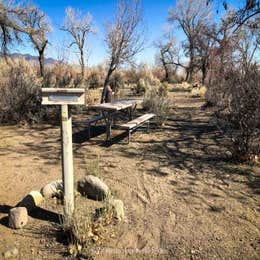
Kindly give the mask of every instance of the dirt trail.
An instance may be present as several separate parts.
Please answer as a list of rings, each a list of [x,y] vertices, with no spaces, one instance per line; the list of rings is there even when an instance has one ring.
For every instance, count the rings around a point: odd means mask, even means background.
[[[100,140],[104,137],[94,137],[91,141],[87,141],[81,123],[74,126],[74,156],[75,180],[85,174],[88,163],[99,155],[103,179],[112,189],[113,194],[124,201],[127,220],[119,226],[117,236],[103,246],[117,248],[113,255],[108,254],[102,259],[126,259],[125,252],[128,259],[215,259],[257,259],[260,253],[259,246],[259,168],[233,164],[228,159],[222,144],[225,141],[211,120],[211,113],[200,110],[203,99],[192,98],[190,92],[170,92],[173,106],[169,119],[163,128],[152,127],[149,134],[140,130],[133,134],[132,142],[128,145],[122,140],[108,147],[101,146]],[[16,244],[23,259],[48,258],[63,258],[58,252],[54,252],[55,246],[60,247],[56,241],[45,242],[44,234],[35,235],[31,229],[43,225],[49,226],[49,222],[34,218],[27,231],[13,231],[6,227],[6,211],[32,189],[38,189],[46,183],[60,177],[60,162],[59,129],[48,125],[33,128],[1,127],[0,136],[0,197],[1,201],[0,212],[1,223],[0,228],[0,254],[10,245]],[[43,242],[39,247],[39,236]]]

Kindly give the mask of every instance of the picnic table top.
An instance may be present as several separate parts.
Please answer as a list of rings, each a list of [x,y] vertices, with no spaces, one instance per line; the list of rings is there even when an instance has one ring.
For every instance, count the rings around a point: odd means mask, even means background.
[[[136,105],[139,104],[143,103],[143,99],[139,98],[141,99],[134,98],[136,99],[123,99],[108,103],[97,104],[95,105],[89,106],[92,108],[102,110],[108,110],[117,111],[125,109]]]

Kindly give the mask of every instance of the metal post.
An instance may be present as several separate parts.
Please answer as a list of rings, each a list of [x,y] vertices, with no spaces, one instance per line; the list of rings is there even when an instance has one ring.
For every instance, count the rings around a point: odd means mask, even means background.
[[[73,169],[73,164],[72,141],[72,121],[68,111],[68,104],[67,106],[66,104],[61,106],[61,126],[62,148],[62,173],[64,192],[64,212],[66,217],[71,217],[74,210],[74,195],[73,188],[74,190]]]

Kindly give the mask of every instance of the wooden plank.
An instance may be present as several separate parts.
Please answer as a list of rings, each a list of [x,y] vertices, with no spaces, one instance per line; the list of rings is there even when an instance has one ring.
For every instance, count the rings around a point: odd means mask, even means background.
[[[137,118],[122,125],[119,126],[122,128],[127,129],[131,129],[137,126],[154,117],[156,115],[154,114],[145,114]]]
[[[128,123],[121,125],[120,124],[120,128],[125,129],[131,129],[137,126],[137,124],[135,123],[129,123],[128,121]]]
[[[61,108],[61,124],[62,146],[62,173],[64,189],[64,206],[65,214],[67,217],[71,217],[73,213],[74,209],[74,193],[73,189],[74,189],[73,166],[72,142],[72,120],[70,115],[69,114],[68,109],[68,105],[62,105]]]
[[[135,105],[138,104],[142,103],[144,101],[141,99],[124,99],[113,102],[98,104],[89,107],[102,110],[113,110],[117,111],[125,109]]]
[[[85,104],[85,91],[84,89],[70,88],[69,89],[65,88],[42,88],[42,104],[45,105],[61,105],[65,104],[74,105]]]
[[[97,115],[93,117],[88,119],[86,122],[87,124],[91,124],[92,123],[103,119],[104,118],[103,115]]]
[[[84,93],[85,91],[85,89],[83,88],[42,88],[42,93]]]

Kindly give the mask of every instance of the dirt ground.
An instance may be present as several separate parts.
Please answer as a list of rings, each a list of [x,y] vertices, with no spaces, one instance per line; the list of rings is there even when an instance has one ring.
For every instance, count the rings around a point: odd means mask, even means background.
[[[94,135],[104,130],[102,126],[93,127],[93,137],[89,142],[82,118],[75,118],[73,139],[75,180],[85,175],[91,162],[99,156],[100,172],[101,178],[107,183],[116,198],[123,200],[125,207],[126,220],[116,227],[116,235],[103,244],[92,248],[96,259],[259,259],[260,254],[259,183],[260,171],[259,167],[232,163],[223,145],[224,140],[211,119],[211,113],[200,109],[204,99],[192,97],[190,93],[185,91],[171,91],[170,96],[173,106],[169,118],[164,126],[159,128],[152,125],[149,134],[144,129],[140,129],[133,134],[131,144],[126,144],[126,138],[117,138],[110,147],[103,144],[104,135]],[[64,259],[65,246],[52,234],[53,223],[58,220],[55,213],[61,209],[52,201],[45,201],[36,213],[32,214],[28,226],[21,230],[13,230],[8,227],[7,211],[32,190],[38,190],[50,181],[61,178],[60,145],[60,133],[59,126],[45,125],[37,125],[33,127],[19,126],[0,126],[0,255],[13,245],[19,250],[18,259]],[[120,133],[115,130],[114,135]]]

